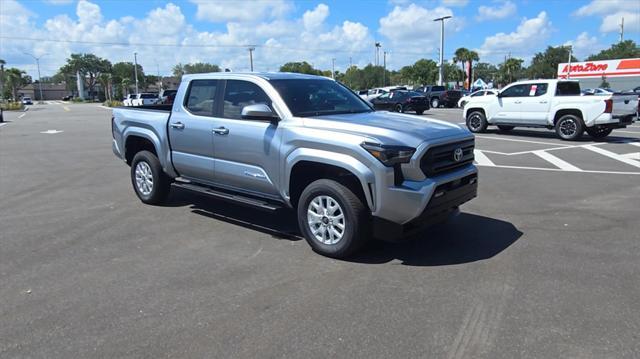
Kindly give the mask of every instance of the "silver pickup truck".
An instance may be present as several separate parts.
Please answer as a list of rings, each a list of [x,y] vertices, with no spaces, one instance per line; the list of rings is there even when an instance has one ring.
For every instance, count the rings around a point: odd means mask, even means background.
[[[474,137],[469,131],[448,123],[411,115],[374,111],[369,104],[342,84],[324,77],[284,73],[210,73],[184,76],[172,107],[114,108],[112,120],[113,152],[131,167],[131,180],[136,194],[144,203],[159,204],[166,198],[172,186],[194,191],[217,198],[272,211],[288,207],[296,210],[301,232],[312,248],[323,255],[339,258],[351,255],[372,237],[388,240],[397,240],[428,225],[444,221],[464,203],[475,197],[477,192],[477,170],[474,164]]]

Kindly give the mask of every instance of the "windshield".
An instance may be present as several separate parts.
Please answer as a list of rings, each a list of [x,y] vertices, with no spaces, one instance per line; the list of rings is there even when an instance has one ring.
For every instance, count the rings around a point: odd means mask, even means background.
[[[294,116],[305,117],[317,116],[333,114],[338,114],[372,112],[373,111],[365,101],[344,86],[334,81],[325,79],[281,79],[279,80],[270,80],[270,82],[278,92]]]

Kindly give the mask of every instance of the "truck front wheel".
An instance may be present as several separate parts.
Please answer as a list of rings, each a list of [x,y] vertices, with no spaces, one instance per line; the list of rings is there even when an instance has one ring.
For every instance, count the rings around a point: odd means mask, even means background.
[[[314,251],[325,256],[336,258],[344,258],[353,254],[364,245],[369,237],[369,214],[367,208],[351,189],[333,180],[321,179],[313,182],[304,189],[298,202],[297,215],[300,229],[306,240]]]
[[[131,164],[131,178],[134,190],[141,201],[147,204],[158,204],[163,202],[169,194],[170,188],[170,179],[164,172],[158,158],[152,153],[148,151],[139,151],[134,157]]]
[[[474,133],[481,133],[485,131],[488,125],[485,115],[480,111],[475,111],[468,114],[466,120],[466,124],[469,130]]]

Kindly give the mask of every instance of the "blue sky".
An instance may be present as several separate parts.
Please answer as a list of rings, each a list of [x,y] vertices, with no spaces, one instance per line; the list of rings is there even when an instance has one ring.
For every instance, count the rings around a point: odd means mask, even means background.
[[[617,41],[620,18],[625,17],[625,38],[640,42],[640,1],[626,0],[571,0],[561,1],[505,0],[347,1],[291,1],[287,0],[227,1],[196,0],[167,2],[154,0],[138,1],[0,0],[0,56],[11,66],[24,68],[32,75],[36,74],[35,62],[25,52],[41,56],[42,75],[52,75],[72,52],[93,52],[112,61],[132,61],[134,51],[147,72],[169,74],[172,66],[179,62],[207,61],[239,71],[249,69],[247,50],[242,45],[258,45],[254,54],[256,70],[276,70],[284,62],[305,60],[322,69],[329,69],[334,58],[338,69],[343,70],[351,63],[362,66],[374,61],[374,43],[379,40],[388,54],[388,67],[396,69],[422,58],[437,59],[439,44],[439,26],[432,19],[446,14],[454,17],[446,23],[445,58],[450,59],[454,50],[462,46],[479,51],[482,61],[498,63],[508,55],[529,60],[533,54],[550,45],[572,44],[579,58],[598,51]]]

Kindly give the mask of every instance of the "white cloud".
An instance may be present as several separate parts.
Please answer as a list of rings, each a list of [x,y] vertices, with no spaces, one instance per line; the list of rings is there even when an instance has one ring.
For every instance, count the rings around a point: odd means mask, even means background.
[[[445,6],[458,7],[463,7],[467,5],[469,1],[470,0],[442,0],[442,4]]]
[[[486,38],[484,42],[478,50],[481,57],[488,58],[489,61],[496,61],[510,53],[515,57],[528,58],[534,52],[542,47],[551,34],[551,23],[546,12],[542,11],[535,18],[527,19],[523,19],[515,31],[507,34],[501,32]]]
[[[291,3],[285,0],[257,0],[235,1],[213,0],[191,0],[191,2],[197,5],[197,10],[196,15],[197,19],[213,22],[224,22],[228,21],[247,22],[257,23],[264,19],[271,19],[281,17],[290,11],[294,7]]]
[[[75,15],[60,15],[45,19],[42,25],[35,24],[35,15],[15,0],[1,0],[0,15],[0,33],[33,38],[63,40],[59,42],[2,39],[2,54],[9,67],[18,67],[26,70],[33,76],[37,73],[34,61],[22,52],[30,52],[38,56],[46,54],[41,60],[42,76],[53,75],[72,53],[93,53],[112,62],[133,61],[133,53],[138,52],[138,62],[144,67],[145,72],[155,74],[159,69],[162,75],[169,75],[173,65],[179,62],[209,62],[237,71],[245,71],[249,69],[248,52],[242,45],[255,44],[254,61],[255,69],[259,71],[277,71],[284,62],[305,60],[322,69],[331,68],[331,58],[337,58],[336,68],[344,71],[352,55],[356,63],[363,65],[365,61],[357,58],[365,49],[369,49],[374,41],[367,27],[357,22],[345,21],[335,26],[328,26],[329,7],[321,4],[297,18],[260,19],[249,26],[241,18],[236,21],[227,22],[221,31],[199,31],[191,25],[179,6],[169,3],[143,14],[115,19],[105,19],[99,5],[83,0],[76,5]],[[169,45],[165,46],[151,46],[146,43]]]
[[[53,5],[65,5],[70,4],[74,2],[74,0],[45,0],[45,2],[46,2]]]
[[[516,14],[516,5],[510,1],[506,1],[499,6],[492,7],[483,5],[478,8],[478,14],[475,18],[479,21],[483,21],[501,19],[506,18],[512,16]]]
[[[599,43],[598,39],[594,36],[590,37],[587,32],[583,32],[578,35],[576,39],[565,42],[563,45],[568,46],[572,46],[573,55],[577,58],[581,60],[588,56],[588,55],[596,53],[601,50],[605,48],[605,46]]]
[[[306,11],[303,15],[303,21],[305,29],[312,30],[318,28],[326,19],[329,15],[329,7],[324,4],[319,4],[314,10],[310,10]]]
[[[624,18],[625,28],[625,32],[640,32],[640,2],[631,0],[593,0],[588,4],[581,7],[573,14],[577,16],[602,16],[602,22],[599,29],[604,33],[620,31],[620,25],[622,18]]]

